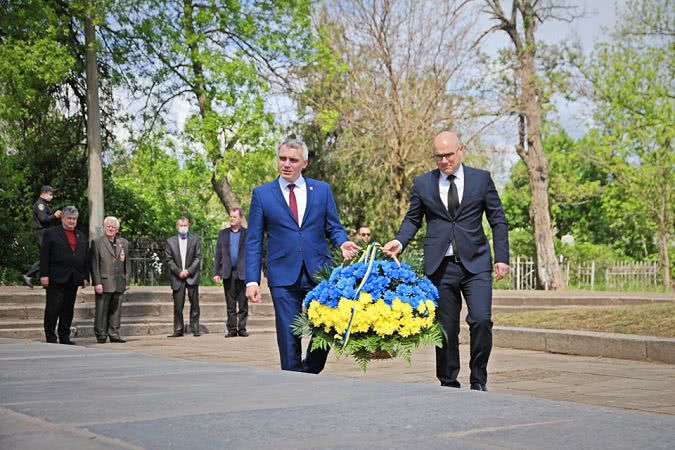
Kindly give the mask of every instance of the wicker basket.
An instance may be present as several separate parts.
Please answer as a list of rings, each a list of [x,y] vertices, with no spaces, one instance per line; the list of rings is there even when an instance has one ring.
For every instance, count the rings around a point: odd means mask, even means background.
[[[370,359],[373,360],[380,360],[391,359],[393,356],[388,352],[380,350],[377,351],[370,354]]]

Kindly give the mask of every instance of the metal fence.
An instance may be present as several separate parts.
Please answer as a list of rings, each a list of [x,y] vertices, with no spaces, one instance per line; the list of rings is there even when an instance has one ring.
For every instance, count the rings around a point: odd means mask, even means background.
[[[130,241],[129,254],[131,275],[130,282],[133,285],[149,286],[162,285],[169,285],[168,269],[165,262],[165,248],[166,240],[142,238]],[[212,273],[216,242],[215,238],[201,239],[202,265],[202,281],[209,282]]]
[[[564,260],[561,265],[566,286],[570,287],[595,290],[602,289],[627,289],[638,290],[646,288],[651,289],[660,287],[660,274],[657,262],[618,262],[602,263],[594,261],[579,263]],[[170,285],[167,268],[164,259],[164,251],[166,240],[144,238],[130,241],[131,285]],[[533,290],[538,288],[536,263],[532,258],[518,257],[511,260],[511,271],[506,280],[498,284],[500,288],[520,290]],[[202,283],[209,284],[213,267],[216,242],[216,238],[202,238]]]
[[[649,261],[639,262],[627,262],[623,261],[605,262],[592,261],[580,263],[569,261],[562,261],[561,266],[566,286],[575,288],[595,290],[610,289],[638,290],[643,289],[655,289],[660,287],[661,283],[659,267],[658,263]],[[517,257],[511,261],[512,265],[509,277],[508,288],[520,290],[537,289],[536,262],[531,258]]]

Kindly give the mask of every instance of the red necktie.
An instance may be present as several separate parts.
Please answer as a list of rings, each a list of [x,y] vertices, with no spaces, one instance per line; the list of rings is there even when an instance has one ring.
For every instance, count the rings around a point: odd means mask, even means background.
[[[290,192],[289,195],[289,206],[292,213],[295,218],[296,222],[299,223],[299,218],[296,197],[294,193],[295,184],[289,184],[288,187]]]

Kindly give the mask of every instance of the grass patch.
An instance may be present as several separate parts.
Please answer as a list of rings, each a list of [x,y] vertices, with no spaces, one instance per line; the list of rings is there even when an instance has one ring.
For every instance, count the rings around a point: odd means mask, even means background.
[[[545,311],[509,313],[495,313],[493,319],[496,326],[536,328],[578,330],[641,335],[675,338],[675,302],[642,305],[590,308],[561,309]]]

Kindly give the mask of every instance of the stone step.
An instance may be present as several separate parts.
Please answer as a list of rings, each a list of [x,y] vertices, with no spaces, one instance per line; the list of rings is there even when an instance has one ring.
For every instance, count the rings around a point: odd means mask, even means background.
[[[120,327],[120,335],[123,337],[132,336],[173,334],[173,326],[172,322],[152,322],[142,323],[138,323],[122,323]],[[24,339],[44,341],[44,331],[42,327],[39,328],[31,327],[0,330],[0,337],[7,338]],[[82,337],[87,338],[95,336],[93,329],[93,324],[79,324],[71,328],[71,337],[75,338]],[[200,330],[202,334],[212,333],[225,335],[225,325],[221,322],[202,322],[200,325]],[[247,326],[247,330],[250,334],[271,333],[275,332],[273,321],[271,325],[260,324]],[[185,336],[191,337],[188,331]]]
[[[122,317],[164,317],[171,318],[173,314],[173,302],[140,302],[122,301]],[[16,321],[36,319],[41,319],[44,314],[44,305],[29,305],[5,304],[0,306],[0,322],[11,320]],[[218,303],[200,303],[200,316],[205,319],[212,318],[224,318],[226,314],[226,306],[224,302]],[[95,304],[88,302],[83,302],[75,304],[74,319],[93,319],[95,312]],[[274,316],[273,304],[268,303],[254,304],[249,303],[249,316]],[[189,302],[185,301],[184,311],[189,311]]]
[[[514,306],[604,306],[642,304],[661,302],[675,302],[675,296],[667,294],[650,293],[646,294],[636,293],[606,292],[579,291],[561,292],[527,291],[495,291],[493,295],[493,305]],[[44,290],[40,288],[30,289],[26,287],[10,286],[1,286],[0,291],[0,306],[4,304],[37,305],[44,305],[45,299]],[[129,302],[140,302],[144,303],[159,302],[171,302],[171,291],[169,286],[164,287],[133,287],[125,293],[124,298]],[[200,288],[200,304],[213,303],[224,304],[224,294],[222,288],[209,286]],[[77,303],[94,303],[94,290],[90,287],[78,291]],[[264,290],[262,295],[264,303],[271,303],[271,297],[268,291]]]
[[[32,289],[26,288],[19,290],[15,288],[0,287],[0,306],[7,304],[13,304],[27,305],[31,304],[44,305],[46,296],[44,290],[39,288]],[[172,302],[171,290],[168,287],[164,289],[152,288],[153,289],[144,288],[132,288],[123,295],[124,301],[142,302],[146,303],[157,302]],[[220,303],[224,304],[225,298],[223,290],[219,288],[208,287],[200,289],[200,304],[213,303]],[[76,303],[93,303],[95,297],[94,290],[90,287],[78,290]],[[263,302],[271,303],[271,296],[268,292],[263,291],[261,295]]]
[[[26,329],[38,329],[43,330],[43,319],[37,320],[9,321],[0,320],[0,333],[4,330],[28,328]],[[140,318],[126,318],[123,316],[121,320],[122,325],[129,324],[143,324],[166,323],[172,323],[172,317]],[[273,316],[260,316],[262,317],[248,316],[247,324],[251,326],[274,326],[275,320]],[[93,326],[93,319],[74,319],[72,326],[76,327],[83,326]],[[200,323],[224,323],[225,318],[212,318],[204,319],[200,318]],[[189,322],[189,314],[184,314],[184,321]]]

